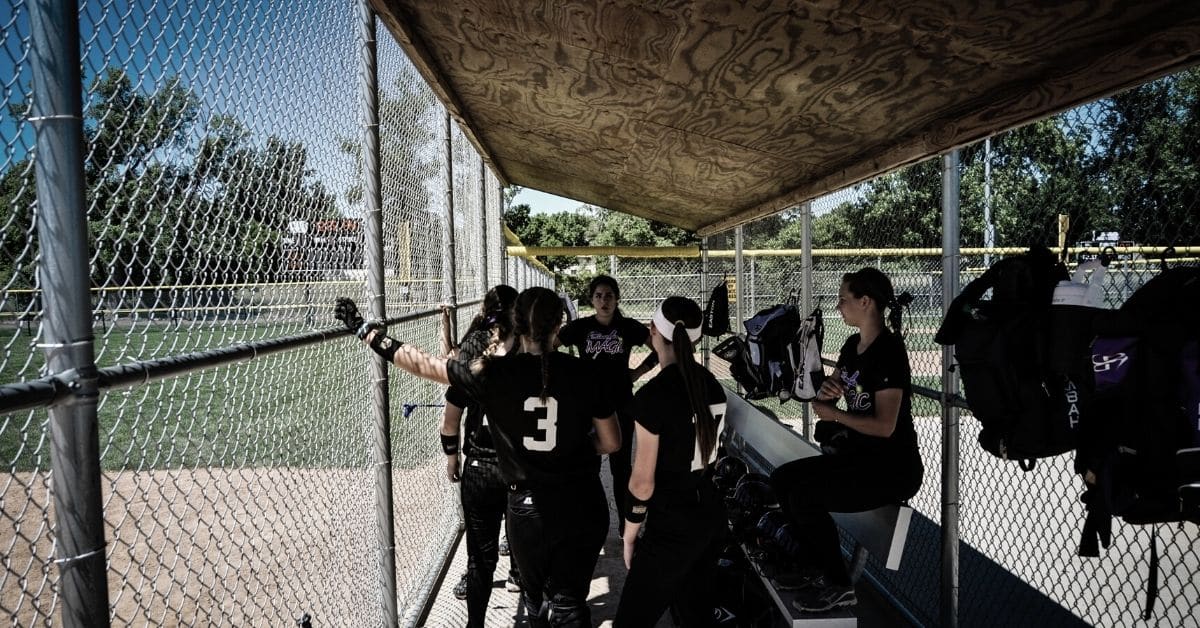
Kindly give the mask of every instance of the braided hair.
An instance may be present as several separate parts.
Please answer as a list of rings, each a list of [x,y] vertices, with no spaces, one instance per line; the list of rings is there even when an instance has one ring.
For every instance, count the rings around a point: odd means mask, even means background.
[[[847,290],[857,297],[865,296],[870,297],[888,325],[897,336],[903,336],[902,329],[902,309],[910,304],[914,298],[910,293],[904,292],[897,296],[890,280],[883,272],[876,268],[870,267],[864,267],[855,272],[847,273],[843,276],[842,281],[847,286]]]
[[[540,398],[544,403],[549,395],[549,357],[553,350],[553,342],[555,331],[562,321],[563,311],[562,301],[557,294],[546,288],[535,287],[527,289],[520,293],[513,307],[513,331],[517,336],[528,339],[540,348],[542,387]]]
[[[717,444],[716,423],[705,395],[705,388],[702,376],[704,368],[694,360],[694,345],[688,334],[688,328],[695,328],[701,326],[703,319],[703,313],[699,305],[693,300],[680,296],[671,296],[664,300],[661,306],[663,316],[674,324],[671,336],[667,341],[671,346],[677,364],[683,376],[684,385],[695,417],[696,438],[701,452],[701,459],[707,463]]]
[[[473,318],[467,330],[463,335],[464,339],[477,331],[490,331],[489,345],[469,364],[473,373],[481,372],[486,361],[494,356],[507,338],[513,334],[512,308],[519,294],[513,287],[503,284],[499,284],[488,291],[482,303],[480,312]]]

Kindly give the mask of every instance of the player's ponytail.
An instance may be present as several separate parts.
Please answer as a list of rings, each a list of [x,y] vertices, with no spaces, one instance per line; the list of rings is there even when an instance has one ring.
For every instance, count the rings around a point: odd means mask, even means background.
[[[690,299],[679,296],[672,296],[664,300],[655,314],[654,323],[662,335],[665,326],[671,334],[663,334],[670,344],[677,364],[681,372],[687,395],[696,420],[694,425],[702,459],[707,464],[716,446],[717,436],[716,421],[711,412],[705,393],[703,374],[704,368],[694,360],[694,344],[698,338],[703,319],[703,313],[699,305]]]
[[[845,274],[842,279],[850,293],[857,297],[868,296],[873,300],[878,313],[897,336],[902,336],[902,309],[910,304],[914,298],[907,292],[895,295],[893,286],[889,278],[881,271],[872,267],[864,267],[857,271]]]
[[[558,327],[561,323],[563,312],[561,299],[553,291],[539,287],[525,289],[518,297],[513,309],[513,333],[528,339],[537,346],[541,352],[541,375],[542,387],[540,397],[544,403],[548,397],[550,377],[549,356],[553,349],[553,338]]]

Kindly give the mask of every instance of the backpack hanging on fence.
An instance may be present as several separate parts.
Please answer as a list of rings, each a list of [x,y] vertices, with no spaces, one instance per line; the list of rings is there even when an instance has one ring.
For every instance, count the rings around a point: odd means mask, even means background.
[[[1111,517],[1118,516],[1131,525],[1189,521],[1200,523],[1200,334],[1194,315],[1200,311],[1200,268],[1166,268],[1164,260],[1162,272],[1136,290],[1118,311],[1095,318],[1096,337],[1091,352],[1094,393],[1080,439],[1075,469],[1083,476],[1087,487],[1082,499],[1087,509],[1079,550],[1080,556],[1098,556],[1100,546],[1107,548],[1111,540]],[[1145,618],[1150,619],[1157,594],[1157,539],[1152,529]]]
[[[729,296],[727,284],[723,281],[712,289],[712,291],[706,306],[703,319],[702,333],[712,337],[717,337],[732,332],[729,320]]]
[[[1004,258],[968,284],[951,304],[934,340],[941,345],[954,345],[967,404],[981,424],[980,446],[997,457],[1018,461],[1024,471],[1033,470],[1035,459],[1058,455],[1074,449],[1079,422],[1082,392],[1077,385],[1086,372],[1057,372],[1050,367],[1050,310],[1054,291],[1060,281],[1069,279],[1065,268],[1046,247],[1032,247],[1028,253]],[[1080,359],[1065,361],[1082,369],[1086,364],[1086,338],[1081,345],[1065,353],[1078,355]]]
[[[746,399],[761,399],[771,395],[778,395],[781,401],[790,400],[795,379],[795,372],[791,358],[791,347],[801,326],[801,318],[795,306],[790,304],[781,304],[763,310],[744,322],[746,333],[744,337],[736,336],[722,343],[713,349],[714,353],[731,363],[731,375],[744,387]]]
[[[810,401],[815,398],[825,376],[821,359],[824,335],[824,325],[821,311],[818,307],[802,322],[793,340],[788,346],[789,356],[795,375],[790,397],[802,401]]]

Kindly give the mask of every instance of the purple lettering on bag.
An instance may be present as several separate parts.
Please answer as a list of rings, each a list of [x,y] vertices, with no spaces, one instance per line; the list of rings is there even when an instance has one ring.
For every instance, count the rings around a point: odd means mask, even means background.
[[[1102,392],[1120,384],[1129,373],[1131,361],[1136,358],[1136,337],[1098,337],[1093,344],[1092,351],[1092,363],[1095,381],[1096,392]]]

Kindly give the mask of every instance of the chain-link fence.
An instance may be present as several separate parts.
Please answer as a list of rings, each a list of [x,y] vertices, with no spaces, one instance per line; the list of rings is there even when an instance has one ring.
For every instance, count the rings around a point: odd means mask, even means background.
[[[918,394],[912,407],[925,469],[924,487],[910,502],[917,511],[901,571],[889,572],[873,562],[868,572],[915,621],[932,626],[944,622],[939,610],[948,589],[942,556],[943,455],[942,348],[932,340],[951,297],[943,287],[943,255],[953,254],[961,287],[1003,256],[1039,244],[1066,252],[1069,269],[1111,245],[1118,253],[1103,280],[1106,307],[1117,307],[1160,269],[1159,250],[1174,245],[1178,255],[1168,263],[1196,265],[1200,256],[1200,72],[1192,69],[963,148],[953,174],[961,190],[957,208],[961,255],[942,244],[943,159],[926,161],[741,228],[741,256],[737,255],[738,235],[730,232],[707,238],[707,259],[599,258],[599,272],[613,272],[622,286],[622,309],[629,315],[648,320],[656,303],[669,294],[689,295],[703,304],[713,286],[724,280],[742,313],[733,320],[734,329],[757,311],[790,300],[823,310],[827,328],[824,350],[830,360],[852,332],[834,311],[842,275],[868,265],[885,270],[897,289],[915,297],[904,315],[905,338]],[[1194,523],[1140,527],[1116,522],[1112,547],[1096,559],[1076,556],[1085,511],[1079,497],[1085,488],[1068,455],[1043,461],[1029,474],[978,447],[979,424],[963,407],[958,438],[956,519],[961,541],[958,560],[958,620],[964,625],[1130,625],[1139,623],[1149,576],[1149,540],[1157,534],[1160,554],[1159,600],[1150,625],[1198,625],[1200,593],[1194,578],[1200,567]],[[804,433],[804,404],[766,400],[762,405]],[[713,354],[709,368],[734,386],[727,364]],[[811,289],[804,289],[804,249],[811,253]],[[807,211],[809,244],[803,241]]]
[[[77,573],[98,574],[100,594],[107,584],[107,620],[116,625],[291,625],[305,613],[322,625],[351,625],[416,624],[460,528],[460,513],[434,435],[440,423],[441,388],[393,371],[389,380],[390,407],[372,402],[371,356],[333,328],[332,303],[337,296],[354,296],[365,309],[381,293],[395,336],[435,352],[440,346],[439,303],[457,301],[465,325],[487,287],[506,279],[518,287],[553,284],[553,278],[524,260],[504,260],[501,184],[386,32],[374,59],[359,2],[249,3],[231,0],[194,4],[87,0],[76,16],[59,12],[62,4],[30,0],[11,3],[0,29],[0,72],[6,104],[0,165],[0,377],[3,513],[0,517],[0,612],[17,626],[104,622],[78,585]],[[63,393],[82,383],[100,387],[93,417],[74,409],[84,439],[99,444],[93,460],[62,457],[73,433],[60,432]],[[40,184],[56,195],[80,191],[87,246],[69,252],[52,226],[71,219],[69,203],[41,211],[35,170],[48,168]],[[76,176],[38,158],[72,119],[83,139]],[[97,519],[64,498],[96,487]],[[55,108],[73,83],[82,94],[82,116]],[[366,140],[367,104],[377,102],[378,139]],[[381,255],[372,250],[374,219],[382,236]],[[79,260],[82,274],[61,269],[62,260]],[[73,369],[60,369],[64,353],[77,360]],[[380,415],[391,423],[381,447]],[[100,377],[85,377],[93,358]]]

